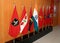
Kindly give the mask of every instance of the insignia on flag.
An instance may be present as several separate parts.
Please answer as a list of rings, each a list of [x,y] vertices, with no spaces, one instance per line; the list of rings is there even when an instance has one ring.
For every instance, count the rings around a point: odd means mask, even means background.
[[[11,24],[14,26],[17,26],[19,23],[18,19],[15,18],[12,22]]]
[[[33,22],[33,21],[30,17],[31,22]]]

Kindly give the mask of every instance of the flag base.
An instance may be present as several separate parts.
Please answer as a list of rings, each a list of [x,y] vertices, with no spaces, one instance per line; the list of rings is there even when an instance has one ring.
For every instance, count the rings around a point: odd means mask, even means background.
[[[15,42],[18,43],[33,43],[31,42],[35,41],[40,38],[47,34],[53,30],[53,27],[52,26],[48,26],[47,25],[46,30],[44,26],[43,31],[41,30],[40,29],[38,33],[35,32],[35,35],[33,35],[33,32],[29,34],[29,38],[28,39],[28,34],[24,36],[23,35],[23,40],[20,39],[20,37],[15,39]],[[5,43],[13,43],[13,40],[12,40],[8,42]],[[48,29],[48,27],[49,27],[49,28]]]

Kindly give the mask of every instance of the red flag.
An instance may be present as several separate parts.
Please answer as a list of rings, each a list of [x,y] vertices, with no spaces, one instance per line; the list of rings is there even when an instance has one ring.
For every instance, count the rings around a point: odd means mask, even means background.
[[[20,32],[19,20],[18,15],[16,8],[16,6],[15,6],[12,17],[10,22],[9,31],[9,35],[13,37],[17,37],[17,36]]]
[[[42,28],[43,26],[44,21],[44,17],[43,12],[41,7],[40,10],[38,20],[39,28]]]
[[[44,26],[47,26],[47,18],[46,20],[47,16],[46,18],[47,14],[46,16],[47,12],[46,14],[47,11],[45,7],[44,8],[44,12],[43,10],[44,14]]]
[[[46,15],[45,13],[46,19],[45,18],[46,21],[46,25],[50,24],[49,23],[49,14],[50,16],[49,11],[48,5],[46,9]]]
[[[30,9],[29,21],[29,31],[32,32],[33,32],[34,28],[34,23],[32,19],[32,15],[33,17],[32,12],[32,6]]]
[[[50,17],[51,24],[52,26],[53,22],[53,18],[54,8],[54,0],[51,0],[50,9],[50,13],[51,19]]]
[[[51,15],[50,20],[50,24],[53,24],[53,16],[54,10],[54,6],[51,6],[50,9],[50,17]]]
[[[20,23],[20,30],[21,28],[20,32],[21,34],[26,35],[28,33],[28,29],[29,25],[28,18],[25,7],[24,7],[21,18]]]
[[[48,6],[47,13],[47,25],[49,25],[51,21],[50,20],[51,16],[50,15],[50,8]]]
[[[48,26],[50,22],[50,11],[48,5],[47,8],[44,8],[44,16],[45,14],[44,25],[47,26]]]

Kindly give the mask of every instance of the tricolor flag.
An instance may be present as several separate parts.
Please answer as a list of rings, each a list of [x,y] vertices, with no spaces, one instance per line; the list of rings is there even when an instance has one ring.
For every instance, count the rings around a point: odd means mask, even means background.
[[[34,28],[34,23],[32,19],[33,14],[32,13],[32,6],[30,9],[29,21],[29,31],[32,32],[33,32]]]
[[[24,6],[22,13],[22,15],[20,21],[20,33],[24,35],[26,35],[28,32],[29,23],[28,20],[28,15],[27,15],[25,7]]]
[[[40,8],[38,19],[39,23],[38,21],[39,27],[40,30],[43,26],[44,24],[44,16],[42,8]]]
[[[15,6],[12,16],[10,23],[9,30],[9,35],[13,37],[17,37],[20,32],[20,28],[19,21],[18,12],[17,14],[16,6]]]
[[[38,17],[37,6],[35,6],[33,13],[32,19],[34,23],[34,28],[37,33],[38,31]]]

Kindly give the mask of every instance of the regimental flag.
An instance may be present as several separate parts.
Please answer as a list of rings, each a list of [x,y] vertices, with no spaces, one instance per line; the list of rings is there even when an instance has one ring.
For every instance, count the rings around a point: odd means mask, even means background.
[[[47,26],[47,18],[46,20],[47,16],[46,14],[48,13],[46,13],[47,11],[45,7],[44,8],[44,12],[43,10],[44,14],[44,26]]]
[[[34,23],[32,19],[33,14],[32,13],[32,6],[30,9],[29,21],[29,31],[32,32],[34,31]]]
[[[20,21],[20,33],[24,35],[26,35],[28,32],[29,23],[28,20],[28,16],[26,12],[25,6],[24,6],[22,14]]]
[[[9,31],[9,35],[13,37],[17,37],[20,32],[19,20],[18,15],[16,8],[16,6],[15,6],[12,17],[10,22]]]
[[[33,13],[32,19],[34,23],[34,28],[37,33],[38,31],[38,17],[37,6],[35,6]]]
[[[47,25],[50,25],[50,17],[51,19],[50,12],[50,8],[48,6],[47,11]]]
[[[53,16],[54,10],[54,6],[50,6],[50,23],[52,26],[53,22]]]
[[[41,29],[43,27],[44,23],[44,16],[42,8],[40,8],[39,15],[38,14],[38,19],[39,29]]]
[[[50,18],[51,22],[51,25],[53,25],[53,20],[54,8],[54,0],[51,0],[50,8],[50,12],[51,20]]]
[[[47,5],[46,10],[46,15],[45,13],[46,19],[46,25],[47,27],[49,23],[48,19],[49,21],[49,9]]]

